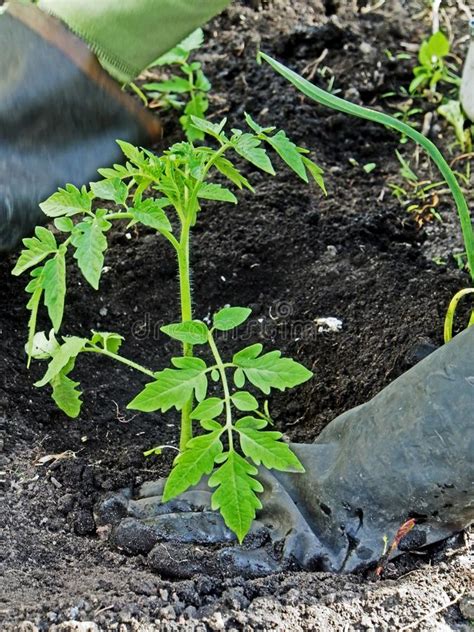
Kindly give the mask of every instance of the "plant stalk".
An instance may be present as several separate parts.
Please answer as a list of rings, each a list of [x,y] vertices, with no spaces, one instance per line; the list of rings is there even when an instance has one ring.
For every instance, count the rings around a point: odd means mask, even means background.
[[[229,451],[233,451],[232,418],[232,414],[230,392],[225,369],[225,365],[223,362],[213,337],[212,332],[210,332],[208,339],[210,347],[216,362],[216,365],[220,375],[224,393],[224,397],[226,413],[226,424],[225,429],[228,435]]]
[[[187,221],[183,226],[181,234],[180,245],[178,251],[178,258],[180,291],[181,313],[182,322],[192,321],[192,301],[191,292],[190,269],[189,247],[190,227]],[[181,418],[180,441],[180,451],[185,450],[187,444],[193,435],[191,413],[193,406],[193,397],[191,397],[182,409]],[[183,343],[183,356],[188,357],[193,357],[193,347],[188,343]]]
[[[150,377],[155,378],[155,373],[152,371],[118,354],[112,352],[108,350],[94,345],[93,347],[86,348],[82,351],[86,352],[95,353],[104,355],[132,368]]]

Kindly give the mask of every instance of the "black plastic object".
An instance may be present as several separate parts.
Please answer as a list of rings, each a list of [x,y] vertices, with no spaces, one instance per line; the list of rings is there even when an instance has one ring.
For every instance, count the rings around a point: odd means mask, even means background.
[[[84,43],[73,35],[57,20],[43,13],[33,3],[9,2],[0,20],[0,252],[14,248],[20,239],[32,232],[36,224],[45,219],[38,205],[59,187],[69,183],[79,186],[97,178],[97,169],[123,159],[115,140],[120,139],[135,143],[148,142],[161,136],[161,127],[157,119],[145,111],[108,76]]]
[[[390,543],[403,523],[413,517],[417,526],[401,541],[400,550],[416,549],[443,539],[467,527],[474,520],[474,432],[474,327],[470,327],[401,376],[370,401],[343,414],[330,423],[313,444],[292,444],[294,450],[306,468],[306,474],[276,474],[264,471],[260,477],[265,489],[261,497],[263,508],[243,546],[229,546],[232,536],[217,513],[209,511],[211,492],[203,484],[164,506],[160,501],[164,481],[144,483],[135,500],[127,490],[104,499],[97,511],[98,522],[115,524],[112,537],[116,545],[133,554],[147,554],[150,565],[163,574],[185,577],[199,571],[256,576],[290,568],[344,572],[363,570],[373,564],[382,556],[385,538]],[[221,546],[206,549],[209,544]]]

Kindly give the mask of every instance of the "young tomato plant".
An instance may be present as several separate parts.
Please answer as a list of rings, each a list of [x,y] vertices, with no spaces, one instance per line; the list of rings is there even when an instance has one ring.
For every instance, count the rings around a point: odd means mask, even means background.
[[[173,108],[183,112],[180,121],[188,141],[204,140],[204,132],[193,125],[191,117],[204,118],[209,106],[207,94],[211,88],[210,82],[203,72],[201,63],[189,59],[193,51],[201,47],[204,40],[204,35],[202,29],[197,29],[176,47],[152,63],[150,68],[157,66],[161,67],[166,66],[177,69],[179,74],[172,73],[168,78],[158,82],[145,83],[142,88],[153,100],[153,106],[164,109]]]
[[[234,153],[267,174],[275,175],[274,167],[265,147],[272,148],[303,181],[308,182],[310,176],[324,189],[321,169],[307,157],[308,151],[295,145],[283,131],[261,127],[246,114],[249,133],[234,128],[229,136],[225,131],[225,120],[217,125],[197,118],[191,119],[195,128],[215,140],[213,146],[195,146],[190,142],[176,143],[160,157],[122,142],[121,146],[127,159],[126,165],[100,170],[103,180],[80,190],[70,185],[54,194],[40,206],[65,238],[59,242],[48,228],[37,227],[35,237],[23,240],[25,247],[13,272],[16,276],[31,269],[31,279],[25,290],[31,295],[27,307],[31,311],[27,349],[28,357],[49,360],[46,373],[36,386],[50,385],[54,401],[68,416],[75,417],[80,413],[82,395],[71,375],[78,357],[87,352],[113,358],[147,375],[151,381],[130,401],[129,408],[147,412],[175,410],[181,411],[180,451],[164,490],[164,502],[178,495],[210,474],[209,485],[216,488],[212,498],[213,507],[220,510],[228,526],[242,541],[261,505],[258,496],[263,487],[256,478],[259,466],[285,471],[302,472],[303,467],[278,432],[264,428],[271,422],[266,405],[262,411],[251,389],[268,395],[272,389],[286,390],[309,380],[313,374],[294,360],[282,357],[280,351],[263,352],[262,344],[254,344],[238,351],[229,359],[223,359],[216,340],[216,332],[229,331],[243,324],[251,314],[245,307],[226,307],[215,313],[211,326],[193,316],[190,279],[190,236],[206,199],[236,204],[238,200],[231,190],[211,179],[218,174],[240,189],[254,189],[228,155]],[[90,338],[68,336],[59,341],[56,335],[61,328],[66,290],[66,255],[70,249],[86,281],[94,288],[98,288],[107,248],[107,234],[114,222],[138,223],[154,229],[166,239],[177,255],[180,289],[181,321],[161,327],[164,333],[182,344],[182,355],[171,359],[171,366],[158,372],[134,362],[119,354],[122,338],[119,334],[93,332]],[[43,302],[53,326],[49,336],[36,331],[37,314]],[[119,209],[111,211],[101,208],[101,200],[114,202]],[[154,197],[144,198],[144,191],[151,191]],[[196,423],[201,426],[199,435],[195,436]],[[170,212],[175,216],[172,224]]]

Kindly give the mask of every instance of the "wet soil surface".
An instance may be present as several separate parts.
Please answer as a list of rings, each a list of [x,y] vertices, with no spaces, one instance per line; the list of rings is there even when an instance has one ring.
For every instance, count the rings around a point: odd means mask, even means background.
[[[397,137],[387,130],[325,110],[304,100],[267,68],[255,65],[255,53],[258,46],[311,77],[324,88],[334,75],[333,89],[363,104],[385,108],[384,94],[410,81],[411,61],[390,61],[384,50],[401,51],[404,41],[417,42],[430,31],[428,15],[416,2],[387,2],[376,9],[339,0],[294,1],[238,2],[207,28],[208,41],[200,56],[213,83],[213,118],[227,116],[233,126],[241,125],[244,110],[262,122],[283,127],[295,140],[311,149],[326,173],[328,196],[295,180],[282,167],[274,180],[249,172],[256,194],[242,193],[237,209],[210,204],[195,230],[192,261],[196,317],[202,318],[227,303],[253,307],[253,320],[241,337],[279,349],[315,370],[315,379],[294,391],[272,397],[271,406],[277,426],[293,441],[312,441],[331,418],[367,400],[442,341],[442,320],[452,294],[469,283],[467,275],[459,270],[449,253],[462,245],[454,211],[446,199],[441,210],[446,224],[420,228],[389,192],[386,181],[398,176]],[[143,384],[142,377],[114,363],[80,360],[76,374],[84,390],[82,418],[71,421],[59,413],[45,391],[31,386],[44,369],[40,365],[26,371],[23,351],[27,322],[22,280],[10,277],[14,256],[1,261],[0,364],[0,483],[3,488],[0,614],[2,630],[308,630],[463,630],[468,616],[469,559],[465,533],[429,551],[408,555],[387,567],[384,580],[375,582],[372,576],[340,576],[318,573],[291,573],[253,580],[199,576],[178,583],[152,573],[141,557],[128,557],[111,547],[93,519],[93,505],[103,493],[154,479],[167,472],[173,454],[145,459],[142,451],[160,443],[177,443],[178,418],[172,415],[131,415],[124,407]],[[176,267],[167,245],[147,232],[114,233],[112,237],[100,294],[86,287],[78,274],[71,272],[64,333],[81,334],[93,329],[117,331],[125,336],[124,354],[157,370],[178,350],[158,333],[160,325],[178,319]],[[319,331],[315,318],[338,317],[343,327],[338,333]],[[451,20],[460,54],[466,50],[462,19]],[[433,132],[445,148],[452,139],[441,122]],[[176,119],[166,116],[169,138],[177,138]],[[369,175],[361,167],[369,162],[377,165]],[[438,254],[446,259],[442,267],[431,260]]]

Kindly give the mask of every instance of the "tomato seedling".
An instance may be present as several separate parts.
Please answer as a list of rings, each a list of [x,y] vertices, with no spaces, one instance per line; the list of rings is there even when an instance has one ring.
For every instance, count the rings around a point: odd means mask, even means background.
[[[296,146],[284,132],[273,127],[262,128],[247,114],[248,132],[233,128],[230,135],[225,130],[226,121],[216,124],[192,117],[195,128],[214,140],[214,146],[195,146],[190,142],[176,143],[160,157],[123,142],[119,143],[127,159],[126,164],[99,170],[104,179],[80,190],[70,184],[54,194],[40,206],[64,238],[60,243],[49,229],[38,226],[35,237],[23,240],[25,247],[12,273],[17,275],[31,269],[31,279],[25,290],[31,295],[27,306],[31,313],[27,349],[28,357],[49,360],[46,373],[36,386],[50,385],[54,401],[68,416],[75,417],[80,413],[82,395],[71,375],[78,357],[87,352],[113,358],[147,375],[151,380],[127,406],[133,410],[164,413],[172,408],[181,411],[180,451],[164,490],[164,502],[178,495],[210,474],[209,485],[216,488],[212,497],[212,507],[220,510],[228,527],[242,540],[248,531],[261,503],[257,494],[264,489],[256,477],[259,465],[283,471],[304,472],[303,467],[277,431],[265,429],[271,421],[265,405],[262,411],[251,389],[268,395],[272,389],[286,390],[311,379],[312,371],[277,351],[263,352],[262,344],[254,344],[238,351],[229,359],[223,359],[216,340],[216,332],[231,330],[243,324],[250,316],[250,309],[243,307],[226,307],[214,314],[211,325],[194,318],[190,282],[190,234],[199,217],[202,203],[208,200],[234,204],[238,201],[232,190],[210,179],[218,173],[239,189],[254,189],[228,155],[232,152],[265,173],[275,175],[274,167],[265,147],[271,148],[306,183],[312,177],[324,191],[322,171],[308,156],[308,150]],[[59,341],[56,335],[62,324],[66,291],[66,256],[70,249],[86,281],[94,288],[98,289],[108,245],[107,234],[114,222],[126,222],[128,226],[142,224],[162,234],[176,254],[179,272],[181,321],[161,327],[164,333],[182,344],[182,355],[171,359],[171,366],[157,373],[119,354],[122,337],[115,333],[92,332],[91,338],[68,336]],[[36,331],[37,314],[42,302],[46,307],[53,328],[49,336]],[[111,211],[101,207],[101,201],[111,201],[119,208]],[[201,434],[195,437],[195,426],[198,422]],[[144,198],[145,191],[151,192],[153,197]]]

